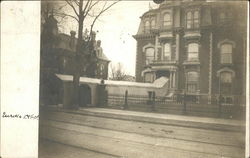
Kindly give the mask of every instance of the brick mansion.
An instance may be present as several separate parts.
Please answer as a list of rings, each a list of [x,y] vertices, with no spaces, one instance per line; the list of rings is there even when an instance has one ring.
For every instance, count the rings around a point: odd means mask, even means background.
[[[246,42],[247,34],[246,29],[247,7],[246,2],[217,2],[195,1],[165,1],[159,5],[158,9],[152,9],[148,11],[141,16],[141,20],[137,34],[133,36],[137,40],[136,61],[136,82],[147,82],[151,83],[163,76],[169,78],[169,84],[167,96],[174,99],[179,94],[186,93],[189,100],[196,102],[212,103],[217,101],[220,95],[223,99],[223,103],[228,104],[232,104],[236,102],[241,104],[245,104],[246,62]]]

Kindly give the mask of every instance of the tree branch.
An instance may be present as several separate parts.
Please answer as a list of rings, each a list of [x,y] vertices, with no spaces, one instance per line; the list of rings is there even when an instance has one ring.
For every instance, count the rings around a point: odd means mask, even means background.
[[[63,17],[61,18],[70,17],[74,19],[78,22],[80,21],[74,16],[64,13],[55,13],[54,12],[55,16]]]
[[[102,14],[114,5],[120,1],[122,0],[119,0],[111,4],[107,7],[105,9],[105,7],[107,3],[107,0],[103,7],[101,11],[99,13],[94,19],[91,25],[90,31],[90,35],[92,33],[93,29],[93,27],[96,21],[101,15]],[[88,41],[89,43],[90,38]]]
[[[70,2],[72,1],[66,0],[65,0],[70,7],[72,8],[78,18],[79,16],[79,15],[76,10],[75,6]]]
[[[86,11],[85,16],[87,16],[88,15],[90,10],[96,5],[100,2],[98,1],[96,1],[96,2],[92,4],[93,3],[90,4],[88,9]]]
[[[90,4],[92,3],[92,0],[88,0],[85,6],[84,7],[83,11],[82,12],[83,16],[86,17],[86,16],[85,12],[89,5]]]

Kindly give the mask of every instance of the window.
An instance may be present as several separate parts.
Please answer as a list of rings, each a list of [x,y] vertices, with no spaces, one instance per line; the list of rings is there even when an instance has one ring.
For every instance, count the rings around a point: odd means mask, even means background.
[[[221,63],[224,64],[231,64],[232,62],[232,48],[233,48],[232,44],[222,44],[221,47]]]
[[[198,49],[199,45],[196,43],[191,43],[189,44],[188,45],[188,61],[198,60],[198,51],[199,53]]]
[[[232,73],[230,72],[221,72],[220,77],[220,93],[223,94],[230,94],[232,89]]]
[[[230,19],[231,17],[232,19],[232,13],[227,11],[221,11],[219,14],[219,21],[223,23],[229,21]]]
[[[170,45],[171,44],[167,43],[164,45],[164,60],[171,60],[171,50]]]
[[[145,24],[145,32],[149,32],[150,28],[150,24],[149,21],[146,21]]]
[[[152,20],[151,23],[151,28],[154,29],[155,27],[155,20]]]
[[[199,12],[197,11],[194,12],[194,15],[193,24],[194,22],[193,26],[194,28],[198,28],[199,26]]]
[[[152,62],[154,59],[154,48],[147,48],[146,51],[146,63],[147,65],[151,63],[152,63]]]
[[[186,28],[190,29],[191,28],[198,28],[199,26],[199,11],[189,11],[188,13],[187,11],[186,18]]]
[[[191,28],[192,26],[192,12],[188,12],[187,15],[187,28]]]
[[[196,72],[188,72],[187,75],[187,91],[193,93],[197,91],[198,89],[198,73]]]
[[[166,13],[165,15],[164,13],[163,20],[163,26],[170,27],[171,25],[171,18],[170,13]]]

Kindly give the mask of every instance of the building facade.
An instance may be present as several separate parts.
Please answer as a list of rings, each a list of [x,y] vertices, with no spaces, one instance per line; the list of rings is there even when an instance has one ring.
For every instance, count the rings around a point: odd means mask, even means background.
[[[76,69],[75,60],[76,48],[77,40],[75,31],[71,31],[70,35],[61,33],[58,32],[58,28],[57,21],[51,14],[45,21],[42,25],[41,36],[40,76],[40,100],[45,104],[55,104],[62,103],[63,87],[62,83],[56,76],[56,74],[74,75]],[[103,52],[101,45],[101,41],[96,39],[96,35],[97,34],[93,33],[90,38],[91,38],[89,46],[91,47],[85,48],[87,40],[82,41],[82,53],[79,58],[81,64],[80,68],[80,76],[83,76],[92,78],[107,79],[108,77],[108,65],[110,61]]]
[[[152,82],[158,78],[164,76],[168,78],[170,83],[168,88],[170,95],[176,96],[181,93],[186,93],[189,100],[197,102],[206,102],[208,103],[217,102],[220,95],[221,101],[227,104],[233,104],[235,103],[244,104],[245,97],[246,67],[246,39],[247,35],[246,31],[247,27],[247,2],[217,2],[195,1],[165,1],[156,9],[149,10],[140,17],[141,21],[137,34],[133,36],[137,42],[136,65],[136,82]]]

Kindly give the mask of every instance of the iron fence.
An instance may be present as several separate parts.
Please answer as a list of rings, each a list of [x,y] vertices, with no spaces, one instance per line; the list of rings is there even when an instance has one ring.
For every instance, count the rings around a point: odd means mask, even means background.
[[[192,99],[188,99],[182,95],[176,95],[171,98],[157,96],[153,97],[138,95],[128,95],[130,94],[125,95],[109,94],[107,97],[106,106],[109,108],[122,109],[126,109],[136,111],[152,112],[163,113],[173,114],[190,115],[194,116],[215,117],[230,118],[241,119],[245,119],[245,107],[236,102],[233,104],[220,103],[217,97],[212,98],[209,105],[207,101],[207,98],[203,97],[204,98],[200,97],[199,100]]]

